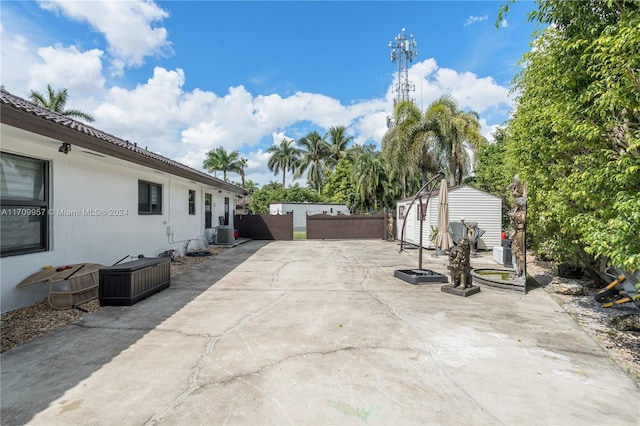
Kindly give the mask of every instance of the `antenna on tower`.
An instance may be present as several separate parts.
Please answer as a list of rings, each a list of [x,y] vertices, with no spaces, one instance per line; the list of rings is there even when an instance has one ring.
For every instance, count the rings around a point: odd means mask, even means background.
[[[417,43],[411,33],[407,38],[404,27],[402,30],[388,45],[391,51],[391,62],[397,62],[397,78],[393,90],[395,92],[394,101],[394,107],[398,102],[405,101],[415,102],[411,99],[409,93],[415,90],[415,86],[409,80],[408,72],[409,65],[418,54],[417,49]],[[391,128],[394,124],[390,117],[387,117],[387,126]]]

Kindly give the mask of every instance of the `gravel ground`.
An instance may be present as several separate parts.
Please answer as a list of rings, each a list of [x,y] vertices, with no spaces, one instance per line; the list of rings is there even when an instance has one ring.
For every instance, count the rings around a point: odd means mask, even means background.
[[[640,309],[629,303],[606,309],[593,299],[593,290],[587,285],[584,295],[569,296],[556,293],[552,283],[555,277],[555,269],[552,263],[535,260],[531,254],[527,262],[527,273],[546,289],[562,308],[571,315],[574,319],[633,380],[640,385],[640,331],[618,330],[612,326],[612,321],[624,315],[640,316]],[[79,306],[80,309],[56,310],[51,308],[46,300],[27,307],[6,313],[1,316],[1,352],[23,344],[36,337],[58,328],[83,316],[100,309],[99,300],[94,300]],[[175,276],[195,265],[212,257],[183,257],[171,263],[171,277]],[[228,249],[211,247],[210,251],[214,256]]]
[[[46,299],[42,301],[29,306],[5,313],[1,315],[1,346],[0,353],[21,345],[39,336],[76,320],[91,312],[99,310],[101,305],[97,299],[78,306],[79,309],[58,310],[51,308]],[[171,262],[171,278],[194,266],[211,258],[211,256],[197,257],[184,256]],[[208,251],[214,256],[227,250],[228,248],[217,247],[211,246]]]

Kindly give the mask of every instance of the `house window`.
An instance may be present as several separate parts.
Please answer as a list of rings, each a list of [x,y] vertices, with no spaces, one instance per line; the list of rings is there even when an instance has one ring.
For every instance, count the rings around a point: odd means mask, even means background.
[[[0,249],[1,257],[48,250],[49,232],[49,222],[48,218],[49,204],[49,162],[41,160],[5,153],[0,153]]]
[[[230,201],[229,198],[225,197],[224,200],[224,224],[222,225],[229,225],[230,208],[229,201]]]
[[[399,214],[399,219],[404,219],[404,211],[405,207],[406,206],[403,205],[399,206],[399,211],[398,216]]]
[[[193,190],[189,190],[188,207],[188,214],[191,215],[195,215],[196,213],[195,200],[196,196],[196,192]]]
[[[163,185],[144,181],[139,181],[138,186],[138,213],[142,215],[149,214],[154,215],[158,215],[162,214],[162,186]]]
[[[205,193],[205,228],[212,228],[212,195],[208,193]]]

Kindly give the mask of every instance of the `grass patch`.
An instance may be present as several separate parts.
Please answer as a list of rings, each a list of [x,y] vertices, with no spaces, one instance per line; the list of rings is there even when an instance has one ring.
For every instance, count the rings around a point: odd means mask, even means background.
[[[306,240],[306,231],[294,231],[293,234],[293,239],[296,240]]]

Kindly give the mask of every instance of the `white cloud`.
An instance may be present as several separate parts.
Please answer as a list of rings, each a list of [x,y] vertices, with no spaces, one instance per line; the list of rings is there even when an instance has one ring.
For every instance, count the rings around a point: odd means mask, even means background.
[[[24,72],[35,62],[38,60],[33,47],[25,37],[19,34],[10,34],[3,24],[0,34],[0,60],[2,83],[6,89],[18,95],[23,95],[28,92],[28,74]]]
[[[435,77],[437,85],[444,89],[445,93],[450,93],[458,102],[460,107],[464,109],[470,109],[480,114],[493,107],[507,106],[509,102],[509,90],[502,86],[498,85],[492,77],[487,77],[479,78],[474,74],[469,72],[459,73],[454,70],[444,68],[438,70]]]
[[[217,94],[199,89],[184,91],[185,73],[182,69],[169,70],[157,66],[148,80],[131,89],[115,86],[106,91],[96,91],[99,102],[94,108],[85,108],[74,101],[72,106],[81,108],[96,115],[96,127],[155,151],[200,170],[206,151],[219,146],[232,150],[240,150],[247,159],[246,177],[262,185],[272,181],[281,181],[281,175],[274,175],[267,167],[268,156],[265,144],[280,143],[283,137],[297,139],[307,131],[300,128],[300,124],[315,126],[325,130],[331,125],[346,125],[353,133],[355,143],[362,144],[370,142],[379,143],[387,130],[385,117],[392,113],[393,104],[392,81],[385,97],[364,101],[344,106],[338,100],[321,94],[298,92],[286,97],[278,94],[253,96],[244,86],[231,87],[226,94]],[[416,87],[416,103],[424,107],[444,94],[453,94],[461,108],[472,109],[483,115],[481,121],[483,134],[489,137],[496,125],[487,120],[488,111],[509,109],[508,89],[499,85],[490,77],[479,77],[475,74],[439,67],[433,57],[412,65],[409,77]],[[33,81],[47,82],[83,92],[88,91],[93,83],[98,90],[105,83],[101,75],[102,52],[96,49],[82,52],[75,47],[44,47],[37,50],[39,57],[29,58],[29,43],[17,36],[3,39],[3,46],[13,42],[13,54],[22,53],[24,68],[31,70],[29,74]],[[287,175],[287,184],[292,183],[292,176]],[[236,175],[230,179],[240,180]],[[6,54],[3,47],[3,62]]]
[[[488,15],[478,16],[473,16],[473,15],[468,17],[464,24],[464,26],[468,26],[474,24],[478,22],[486,21],[488,19]]]
[[[83,52],[79,51],[77,47],[48,46],[37,49],[37,53],[41,60],[29,67],[29,89],[43,91],[49,83],[53,88],[60,89],[65,88],[75,97],[90,96],[103,88],[105,80],[102,75],[102,50],[94,49]]]
[[[504,28],[508,27],[508,23],[506,19],[502,19],[504,20],[501,20],[500,25],[503,29]]]
[[[390,88],[386,99],[375,99],[345,106],[335,99],[318,94],[298,92],[286,98],[276,94],[265,96],[253,96],[242,86],[230,88],[227,95],[221,97],[209,92],[195,91],[177,96],[182,102],[177,110],[181,111],[179,123],[185,126],[181,131],[181,162],[199,169],[205,152],[220,145],[229,150],[241,149],[249,159],[246,170],[247,177],[261,184],[274,180],[279,181],[280,176],[274,176],[267,168],[268,155],[264,143],[277,144],[285,137],[295,139],[301,136],[296,134],[296,124],[308,121],[326,130],[330,125],[345,125],[354,133],[354,143],[363,144],[373,142],[378,145],[387,130],[386,117],[392,112],[392,93]],[[410,78],[420,92],[416,94],[418,105],[422,102],[424,110],[432,102],[442,95],[451,94],[462,109],[475,111],[481,114],[481,131],[488,139],[498,124],[489,121],[490,112],[505,117],[511,106],[507,88],[499,85],[490,77],[481,77],[469,72],[460,72],[445,68],[438,68],[436,61],[431,58],[414,65],[410,70]],[[189,111],[196,111],[183,114],[188,105]]]
[[[170,15],[151,1],[83,1],[43,0],[39,3],[44,9],[61,13],[72,19],[82,22],[87,22],[95,29],[104,34],[108,44],[108,53],[113,56],[112,67],[115,73],[121,73],[125,66],[138,66],[143,64],[145,56],[153,56],[167,54],[172,50],[167,39],[167,31],[164,27],[152,25]]]
[[[417,104],[422,110],[426,110],[431,103],[441,96],[449,94],[455,98],[460,108],[467,110],[472,110],[480,114],[485,113],[490,110],[507,110],[510,108],[509,89],[496,83],[492,77],[479,77],[475,74],[470,72],[461,72],[448,68],[439,68],[435,60],[431,58],[421,63],[417,63],[409,69],[409,78],[416,90],[411,94]]]
[[[479,121],[481,125],[481,134],[490,142],[494,142],[493,134],[500,125],[498,124],[488,124],[486,119],[482,117]]]

